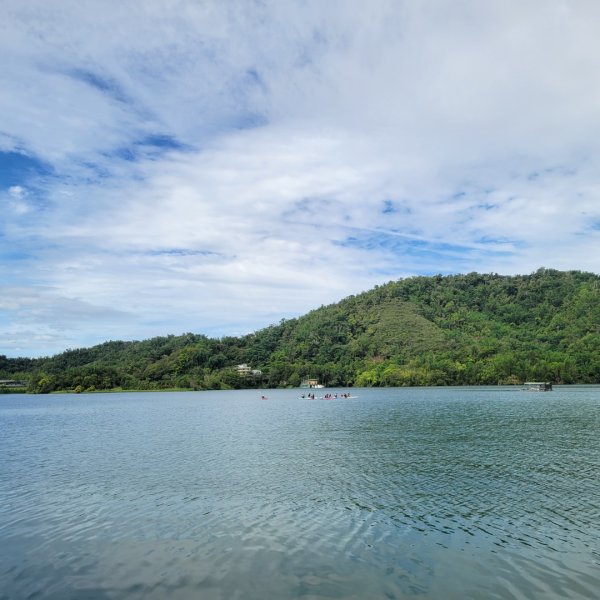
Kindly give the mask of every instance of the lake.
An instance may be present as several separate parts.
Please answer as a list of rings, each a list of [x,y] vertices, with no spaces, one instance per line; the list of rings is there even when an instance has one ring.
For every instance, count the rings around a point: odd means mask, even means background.
[[[387,599],[597,598],[600,584],[600,386],[565,386],[548,393],[528,393],[503,387],[453,388],[354,389],[355,399],[303,400],[298,390],[269,390],[265,401],[258,391],[0,396],[0,598],[95,599]]]

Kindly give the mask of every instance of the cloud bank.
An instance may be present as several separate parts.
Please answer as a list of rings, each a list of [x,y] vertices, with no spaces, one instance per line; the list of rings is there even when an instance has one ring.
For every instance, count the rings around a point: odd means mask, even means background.
[[[542,266],[600,272],[599,142],[600,138],[600,4],[583,0],[486,1],[260,2],[60,2],[7,0],[0,30],[0,114],[5,115],[0,126],[0,354],[33,356],[112,339],[131,339],[189,331],[218,336],[244,333],[395,278],[419,274],[470,272],[528,273]]]

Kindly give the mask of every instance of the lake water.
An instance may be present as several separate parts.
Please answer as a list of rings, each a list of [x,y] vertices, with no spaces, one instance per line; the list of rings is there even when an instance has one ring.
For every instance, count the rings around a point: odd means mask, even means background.
[[[550,393],[527,393],[505,388],[432,388],[355,390],[356,400],[301,400],[297,390],[269,390],[266,402],[257,391],[26,396],[0,396],[0,599],[286,599],[290,598],[419,599],[597,598],[600,593],[600,387],[559,387]]]

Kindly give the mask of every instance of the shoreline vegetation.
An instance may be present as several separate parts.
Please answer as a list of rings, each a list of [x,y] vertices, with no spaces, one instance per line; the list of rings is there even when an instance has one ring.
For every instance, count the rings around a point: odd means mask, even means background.
[[[592,273],[541,269],[529,275],[508,276],[472,273],[465,275],[414,277],[388,283],[293,319],[285,320],[245,336],[214,339],[200,334],[171,335],[142,341],[111,341],[89,348],[71,349],[54,356],[34,359],[0,357],[0,379],[24,382],[29,393],[116,391],[165,391],[290,388],[299,387],[302,381],[312,377],[328,388],[484,385],[519,385],[526,381],[546,381],[556,384],[600,384],[600,276]]]

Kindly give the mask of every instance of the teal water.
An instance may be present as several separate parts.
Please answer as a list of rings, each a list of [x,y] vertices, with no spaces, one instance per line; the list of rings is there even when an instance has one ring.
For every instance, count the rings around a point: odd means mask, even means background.
[[[353,390],[358,399],[301,401],[298,390],[270,390],[265,402],[256,391],[28,396],[0,396],[0,599],[286,599],[290,598],[419,599],[597,598],[600,583],[600,387],[560,387],[549,393],[527,393],[505,388],[438,388]]]

